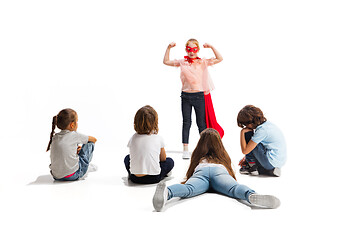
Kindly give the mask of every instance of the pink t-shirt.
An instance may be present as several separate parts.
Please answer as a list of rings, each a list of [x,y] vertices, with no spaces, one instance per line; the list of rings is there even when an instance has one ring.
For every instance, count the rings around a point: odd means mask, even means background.
[[[214,58],[210,59],[201,59],[197,60],[191,64],[184,59],[179,60],[175,60],[176,65],[179,66],[181,71],[180,76],[182,84],[182,91],[188,92],[195,91],[200,91],[209,92],[214,89],[214,85],[209,74],[207,67],[214,64]]]

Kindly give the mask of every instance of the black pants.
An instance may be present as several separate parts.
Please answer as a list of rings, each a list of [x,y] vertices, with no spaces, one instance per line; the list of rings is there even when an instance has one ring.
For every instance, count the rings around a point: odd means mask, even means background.
[[[192,108],[193,106],[195,111],[196,117],[196,121],[198,128],[200,134],[204,129],[206,129],[207,128],[206,123],[205,103],[204,94],[203,92],[199,92],[193,93],[182,92],[181,95],[181,104],[183,120],[182,137],[182,143],[188,144],[189,142],[189,135],[192,122],[191,118],[192,112]]]
[[[254,149],[253,151],[247,154],[246,156],[247,162],[250,158],[252,162],[253,160],[257,166],[257,169],[260,174],[268,174],[269,170],[271,170],[275,167],[271,167],[270,169],[267,169],[263,166],[261,164],[258,160],[253,153]],[[245,139],[246,143],[250,143],[249,142],[254,134],[253,130],[245,133]],[[260,145],[261,143],[257,144]]]
[[[174,166],[174,162],[172,158],[166,158],[166,161],[160,162],[160,165],[161,171],[159,175],[147,175],[142,177],[138,177],[133,174],[131,174],[130,169],[130,155],[127,155],[124,160],[124,163],[127,171],[129,175],[130,180],[135,183],[144,184],[151,184],[160,182],[161,180],[165,178],[168,173],[172,170]]]

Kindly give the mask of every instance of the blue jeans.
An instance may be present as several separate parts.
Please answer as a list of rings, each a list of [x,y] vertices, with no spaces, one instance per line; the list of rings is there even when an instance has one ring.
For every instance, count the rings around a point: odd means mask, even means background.
[[[172,185],[168,187],[168,199],[175,197],[187,198],[199,195],[206,192],[210,189],[227,196],[238,199],[247,200],[250,194],[256,192],[244,185],[239,184],[233,177],[231,177],[227,171],[221,167],[202,167],[195,172],[187,181],[185,184],[178,184]]]
[[[248,163],[255,163],[258,167],[262,168],[261,167],[267,170],[271,170],[274,169],[274,166],[272,166],[266,154],[266,150],[263,144],[259,143],[250,153],[246,154],[245,158]],[[245,139],[247,143],[251,140],[251,137],[255,134],[251,131],[245,133]],[[259,169],[260,171],[262,170],[260,169]]]
[[[181,95],[181,104],[183,120],[182,137],[182,143],[188,144],[189,142],[189,134],[192,122],[191,118],[192,112],[192,108],[193,106],[195,111],[196,117],[196,121],[198,128],[200,134],[204,129],[208,128],[207,127],[206,124],[205,101],[204,96],[204,92],[198,92],[192,93],[182,92]]]
[[[172,158],[167,157],[165,161],[160,161],[160,165],[161,171],[159,175],[147,175],[142,177],[138,177],[133,174],[131,174],[130,169],[130,155],[127,155],[124,160],[125,167],[129,175],[129,178],[132,182],[142,184],[151,184],[160,182],[161,180],[165,178],[168,173],[172,170],[174,166],[174,162]]]
[[[83,144],[83,145],[78,155],[79,157],[79,168],[75,173],[75,174],[70,177],[66,178],[57,179],[55,180],[64,181],[73,181],[77,180],[85,175],[88,169],[88,167],[92,159],[94,148],[95,144],[92,142],[88,142],[87,144]]]

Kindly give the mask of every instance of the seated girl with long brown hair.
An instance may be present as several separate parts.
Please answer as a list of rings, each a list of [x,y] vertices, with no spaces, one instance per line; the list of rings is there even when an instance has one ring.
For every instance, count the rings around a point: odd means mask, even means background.
[[[156,211],[161,211],[168,200],[174,197],[187,198],[199,195],[204,193],[211,189],[216,192],[233,198],[245,200],[249,202],[253,206],[264,208],[276,208],[280,205],[280,201],[276,197],[269,195],[258,195],[255,191],[244,185],[239,184],[236,180],[234,172],[231,166],[231,160],[223,145],[222,141],[218,132],[214,129],[208,128],[202,132],[198,143],[192,154],[189,168],[186,175],[186,180],[181,184],[177,184],[166,187],[165,182],[160,182],[157,186],[153,199],[153,205]]]

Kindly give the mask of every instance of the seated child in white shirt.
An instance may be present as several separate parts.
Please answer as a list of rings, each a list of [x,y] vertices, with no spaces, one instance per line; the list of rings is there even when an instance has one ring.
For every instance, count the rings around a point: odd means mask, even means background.
[[[125,157],[124,161],[126,169],[128,172],[130,180],[135,183],[148,184],[157,183],[167,176],[174,166],[174,160],[166,156],[164,140],[161,136],[157,135],[158,131],[158,116],[156,111],[151,106],[147,105],[139,109],[136,114],[134,120],[134,128],[136,132],[129,141],[128,146],[131,153]]]

